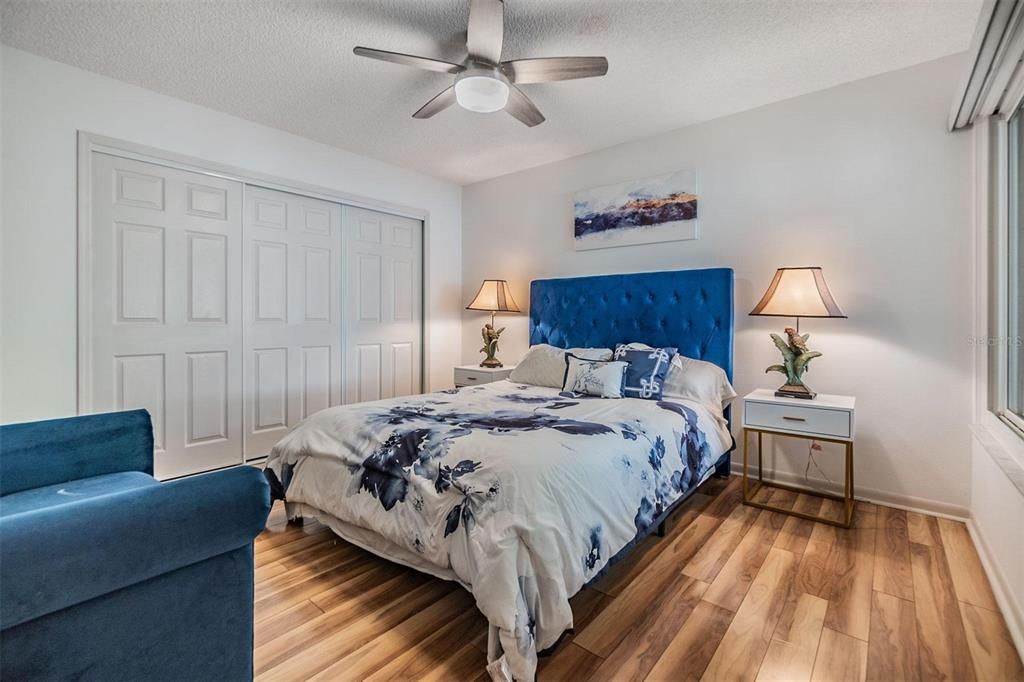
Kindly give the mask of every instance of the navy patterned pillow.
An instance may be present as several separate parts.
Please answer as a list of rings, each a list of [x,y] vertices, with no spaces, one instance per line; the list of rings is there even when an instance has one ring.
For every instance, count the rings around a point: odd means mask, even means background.
[[[623,394],[628,397],[652,400],[661,400],[663,391],[665,378],[670,368],[672,359],[678,350],[673,347],[642,349],[644,350],[632,349],[620,344],[616,349],[614,359],[628,362],[623,387]]]

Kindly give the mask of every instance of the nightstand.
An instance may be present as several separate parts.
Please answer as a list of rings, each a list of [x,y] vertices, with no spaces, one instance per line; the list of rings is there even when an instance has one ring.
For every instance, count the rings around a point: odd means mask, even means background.
[[[855,429],[855,397],[819,394],[814,400],[776,397],[773,390],[759,388],[743,398],[743,462],[742,483],[744,504],[845,528],[851,527],[854,510],[854,475],[853,444]],[[844,522],[778,507],[753,499],[762,487],[777,488],[802,493],[809,493],[806,489],[763,480],[762,451],[764,434],[791,437],[845,445],[845,471],[844,494],[840,496],[827,493],[810,493],[820,497],[842,501],[844,506]],[[748,451],[750,434],[757,434],[757,479],[751,487],[748,478]]]
[[[490,383],[506,379],[508,378],[515,366],[509,365],[497,368],[493,368],[481,367],[477,365],[464,365],[454,367],[454,382],[456,387],[462,387]]]

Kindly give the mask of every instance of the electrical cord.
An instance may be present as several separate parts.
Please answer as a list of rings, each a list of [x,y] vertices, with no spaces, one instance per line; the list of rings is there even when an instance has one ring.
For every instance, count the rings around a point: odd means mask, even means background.
[[[809,474],[812,463],[813,464],[818,473],[827,481],[830,486],[834,486],[834,483],[822,469],[814,457],[814,450],[821,451],[821,445],[814,440],[812,440],[809,446],[807,464],[805,468],[805,483],[810,483]]]

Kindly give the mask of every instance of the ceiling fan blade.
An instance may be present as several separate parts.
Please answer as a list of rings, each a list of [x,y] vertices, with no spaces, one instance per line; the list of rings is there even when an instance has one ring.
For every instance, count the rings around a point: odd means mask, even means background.
[[[606,57],[551,57],[514,60],[501,63],[501,69],[510,80],[516,83],[535,83],[605,76],[609,68]]]
[[[496,65],[500,61],[503,39],[503,0],[471,0],[467,37],[467,46],[470,59]]]
[[[509,84],[510,89],[508,101],[505,107],[505,111],[529,127],[533,127],[543,122],[545,118],[543,115],[526,95],[514,85]]]
[[[434,97],[412,115],[414,118],[421,119],[429,118],[450,106],[456,102],[454,84]]]
[[[357,46],[353,51],[356,55],[431,71],[455,74],[464,70],[463,66],[456,64],[429,58]]]

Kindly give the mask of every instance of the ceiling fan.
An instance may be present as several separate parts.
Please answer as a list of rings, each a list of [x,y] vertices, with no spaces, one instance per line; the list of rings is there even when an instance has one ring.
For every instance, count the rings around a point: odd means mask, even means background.
[[[523,84],[567,80],[602,76],[607,73],[608,63],[606,57],[553,57],[500,61],[503,39],[503,0],[471,0],[467,36],[468,57],[460,64],[429,58],[358,46],[353,49],[356,55],[432,71],[455,74],[455,82],[414,113],[412,117],[422,119],[429,118],[455,103],[470,111],[486,113],[504,110],[530,128],[541,123],[546,119],[518,86]]]

